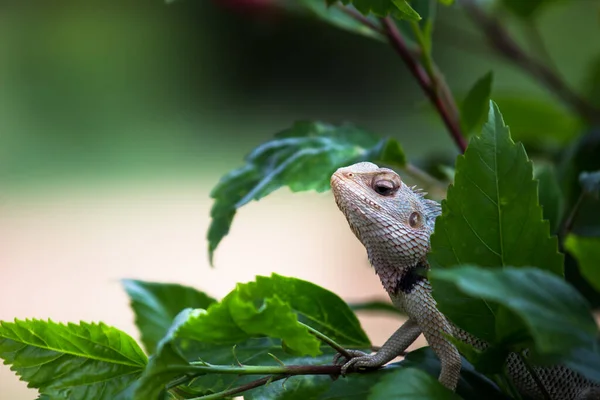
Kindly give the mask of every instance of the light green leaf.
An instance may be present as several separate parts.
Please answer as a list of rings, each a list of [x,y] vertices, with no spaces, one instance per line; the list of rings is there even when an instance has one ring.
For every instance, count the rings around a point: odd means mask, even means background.
[[[594,343],[598,330],[588,304],[576,290],[562,279],[551,273],[534,268],[514,268],[510,267],[490,269],[471,266],[464,266],[448,269],[431,270],[430,278],[435,292],[439,282],[454,286],[462,295],[484,300],[489,308],[489,314],[495,323],[494,333],[481,338],[493,345],[501,345],[513,350],[528,348],[538,355],[549,356],[567,356],[573,351],[581,347],[588,348]],[[463,319],[459,316],[451,319],[460,327],[470,332],[476,322],[469,319]]]
[[[257,277],[255,282],[240,285],[219,303],[211,305],[206,312],[198,312],[179,332],[179,337],[210,343],[236,343],[251,337],[267,336],[281,339],[291,351],[300,354],[316,355],[320,353],[320,343],[299,321],[319,331],[344,346],[361,348],[371,346],[356,317],[344,301],[334,294],[309,282],[274,274],[270,277]]]
[[[458,400],[462,398],[443,386],[434,378],[421,370],[414,368],[402,368],[385,376],[372,389],[368,400],[387,400],[391,398],[399,398],[409,400]]]
[[[583,237],[572,234],[569,234],[566,239],[564,244],[567,251],[573,255],[577,261],[579,266],[579,270],[586,279],[596,290],[600,292],[600,237]]]
[[[134,400],[160,399],[165,394],[167,384],[174,379],[185,375],[195,373],[194,366],[189,364],[176,345],[175,341],[178,335],[179,329],[186,324],[191,316],[193,316],[197,310],[185,309],[176,317],[164,338],[158,343],[156,353],[151,357],[146,369],[140,378],[136,383],[134,389]]]
[[[223,177],[211,193],[211,197],[215,199],[211,212],[212,221],[208,231],[209,255],[212,264],[213,253],[219,243],[228,232],[237,209],[251,201],[260,199],[283,186],[287,186],[293,191],[315,190],[321,192],[330,189],[330,177],[337,168],[362,161],[373,161],[388,165],[403,166],[406,160],[399,144],[394,139],[381,139],[358,128],[348,125],[335,126],[317,122],[298,122],[291,128],[277,134],[274,139],[262,144],[248,155],[244,166],[229,173]]]
[[[147,358],[136,342],[125,333],[102,323],[96,324],[85,323],[64,325],[52,321],[30,320],[15,320],[15,322],[0,322],[0,356],[30,387],[37,388],[41,394],[53,398],[114,400],[127,398],[127,390],[141,374],[147,363]]]
[[[380,17],[385,17],[389,15],[393,16],[395,18],[416,21],[422,20],[420,16],[409,4],[406,0],[341,0],[342,3],[346,5],[351,4],[364,15],[368,15],[370,13]]]
[[[437,218],[434,232],[431,238],[431,249],[430,259],[434,265],[445,267],[463,264],[472,264],[491,267],[504,266],[533,266],[563,275],[563,256],[558,251],[557,238],[549,236],[549,222],[542,219],[542,209],[538,202],[537,182],[533,180],[532,166],[522,145],[513,142],[497,106],[491,101],[489,116],[481,135],[473,137],[464,155],[458,156],[454,184],[449,187],[446,200],[442,201],[442,215]]]
[[[125,289],[131,300],[131,305],[134,311],[136,319],[136,324],[141,333],[141,340],[149,354],[153,354],[159,341],[165,336],[174,319],[184,308],[206,308],[216,300],[193,288],[176,284],[140,281],[127,279],[122,281]]]
[[[475,131],[484,123],[489,107],[489,102],[492,88],[493,76],[493,72],[489,72],[478,80],[474,84],[467,94],[461,108],[461,123],[464,134],[468,136]]]

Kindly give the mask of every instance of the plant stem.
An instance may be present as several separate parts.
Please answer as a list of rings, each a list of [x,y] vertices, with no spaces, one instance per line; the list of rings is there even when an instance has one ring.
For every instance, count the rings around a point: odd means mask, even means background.
[[[341,370],[341,365],[313,365],[259,366],[244,366],[218,365],[208,365],[203,362],[190,362],[194,370],[200,373],[222,374],[245,375],[278,375],[282,374],[287,375],[304,375],[308,374],[317,375],[339,375]]]
[[[343,347],[338,344],[333,340],[322,333],[307,325],[300,322],[297,322],[307,328],[309,332],[325,343],[331,347],[343,356],[348,360],[352,358],[352,357]]]
[[[215,400],[233,397],[235,395],[251,389],[252,389],[289,377],[286,375],[282,375],[278,376],[270,376],[258,379],[237,387],[208,395],[197,397],[189,400]]]
[[[534,59],[515,42],[510,36],[498,19],[485,13],[473,0],[462,0],[461,2],[473,22],[481,29],[489,43],[496,51],[549,89],[555,95],[587,121],[594,123],[600,122],[600,110],[595,107],[568,87],[561,77],[545,64]]]
[[[402,59],[416,80],[419,85],[428,97],[440,115],[451,136],[461,151],[464,152],[467,146],[467,142],[462,134],[460,125],[457,116],[453,115],[454,106],[449,107],[447,103],[450,99],[447,92],[444,97],[441,97],[435,87],[441,82],[433,83],[438,77],[434,74],[433,80],[429,75],[426,70],[413,56],[409,50],[406,43],[392,19],[388,17],[382,19],[385,33],[391,45]]]
[[[571,231],[581,204],[586,195],[586,191],[582,190],[577,200],[568,216],[564,222],[563,227],[561,231],[561,236],[564,238]]]
[[[336,6],[342,11],[351,17],[365,26],[380,34],[385,35],[385,33],[380,25],[378,25],[373,21],[360,13],[356,10],[352,8],[346,7],[338,3]]]

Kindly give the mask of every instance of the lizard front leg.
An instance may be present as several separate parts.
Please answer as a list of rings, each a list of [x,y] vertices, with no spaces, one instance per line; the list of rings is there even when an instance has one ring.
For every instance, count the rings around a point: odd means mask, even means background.
[[[439,376],[439,381],[446,387],[453,391],[456,389],[460,377],[461,361],[460,355],[457,349],[448,339],[446,335],[453,336],[453,330],[452,326],[441,312],[436,308],[436,303],[431,294],[431,289],[428,281],[424,280],[417,283],[408,293],[404,293],[402,300],[406,311],[411,319],[415,319],[426,340],[441,362],[441,372]]]
[[[370,368],[379,367],[392,360],[405,351],[417,338],[421,332],[418,323],[413,319],[409,319],[393,334],[375,354],[368,354],[358,351],[350,351],[350,354],[354,357],[346,362],[342,367],[341,371],[343,375],[352,370],[363,368]]]

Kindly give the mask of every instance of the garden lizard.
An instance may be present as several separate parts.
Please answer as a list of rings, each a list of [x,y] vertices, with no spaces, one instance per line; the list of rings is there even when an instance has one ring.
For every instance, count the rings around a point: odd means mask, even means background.
[[[424,193],[414,187],[407,186],[395,171],[367,162],[363,162],[336,170],[331,179],[331,185],[336,203],[345,216],[351,229],[366,249],[369,260],[395,306],[405,311],[409,318],[384,344],[375,354],[368,354],[355,350],[348,350],[352,358],[342,366],[342,374],[362,368],[380,367],[400,355],[422,333],[441,363],[440,382],[453,392],[456,388],[460,377],[461,358],[457,349],[446,336],[450,335],[481,350],[486,348],[487,344],[455,326],[437,309],[430,284],[422,270],[428,270],[427,254],[430,248],[429,239],[434,229],[435,219],[442,213],[439,203],[425,198]],[[507,368],[515,386],[523,394],[535,399],[547,399],[549,394],[552,400],[585,400],[600,399],[600,387],[577,373],[563,366],[533,367],[544,389],[540,388],[520,358],[514,353],[507,357]]]

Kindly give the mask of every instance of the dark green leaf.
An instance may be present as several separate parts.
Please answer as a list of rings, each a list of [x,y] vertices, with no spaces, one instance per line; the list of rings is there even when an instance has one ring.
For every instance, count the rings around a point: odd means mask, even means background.
[[[527,146],[537,147],[554,146],[563,146],[581,134],[582,122],[567,109],[558,104],[551,102],[548,98],[523,95],[495,95],[494,100],[502,111],[503,117],[510,127],[512,138],[516,141],[521,141]]]
[[[102,323],[96,324],[81,323],[64,325],[50,321],[32,320],[13,322],[0,322],[0,356],[30,387],[37,388],[42,395],[46,395],[50,398],[87,399],[124,399],[128,389],[137,379],[147,365],[147,358],[136,342],[125,333]]]
[[[334,294],[314,284],[297,279],[274,274],[270,277],[257,277],[256,281],[240,285],[219,303],[211,305],[206,312],[199,312],[183,327],[179,331],[179,337],[210,343],[236,343],[251,337],[268,336],[284,340],[288,348],[296,353],[316,355],[320,353],[320,343],[299,321],[311,326],[343,346],[360,348],[369,347],[370,343],[357,318],[344,301]]]
[[[339,8],[337,7],[328,6],[324,0],[300,0],[299,3],[314,16],[338,28],[342,29],[365,36],[374,38],[380,40],[384,40],[383,36],[378,32],[366,26]],[[372,19],[374,24],[378,23],[376,19],[372,17],[366,17]],[[294,1],[292,5],[296,7],[299,5]]]
[[[389,15],[393,16],[395,18],[415,21],[419,21],[421,18],[419,14],[412,8],[406,0],[341,0],[342,3],[346,5],[351,4],[364,15],[368,15],[370,13],[380,17],[385,17]]]
[[[539,355],[564,356],[580,347],[589,347],[595,340],[598,330],[588,304],[582,296],[567,283],[554,274],[534,268],[515,268],[509,267],[492,269],[468,266],[449,269],[439,269],[431,272],[430,277],[435,291],[440,282],[455,286],[463,295],[481,299],[489,306],[489,317],[495,320],[495,330],[492,334],[481,338],[493,344],[502,344],[516,349],[528,347]],[[460,314],[456,313],[451,318],[458,326],[470,332],[474,323],[471,319],[462,319]]]
[[[595,289],[600,292],[600,237],[582,237],[571,234],[567,236],[564,244],[567,251],[575,257],[579,265],[580,272]]]
[[[600,206],[600,200],[596,200],[591,196],[583,194],[583,189],[579,180],[581,172],[600,170],[600,130],[594,129],[588,131],[564,151],[560,166],[558,170],[562,189],[565,200],[565,215],[570,215],[577,205],[579,209],[572,220],[571,232],[580,236],[600,236],[600,215],[597,211]],[[582,275],[577,263],[572,256],[567,255],[565,266],[565,276],[568,282],[577,288],[595,308],[600,308],[600,294],[588,282]]]
[[[413,368],[402,368],[385,376],[372,389],[368,400],[387,400],[391,398],[399,398],[409,400],[424,400],[428,399],[435,400],[458,400],[462,398],[443,386],[434,378],[421,370]]]
[[[141,333],[141,339],[148,353],[153,354],[159,341],[165,336],[175,317],[185,308],[208,308],[215,300],[204,293],[190,287],[174,284],[141,281],[137,280],[123,280],[124,287],[131,300],[131,305],[134,311],[136,319],[136,324]]]
[[[370,301],[368,302],[349,304],[350,308],[355,311],[384,312],[394,314],[398,316],[406,316],[405,312],[392,304],[388,302],[378,301]]]
[[[557,239],[549,235],[549,222],[542,219],[542,209],[538,203],[537,182],[533,180],[532,166],[522,145],[514,143],[496,105],[491,101],[489,117],[480,136],[473,136],[464,155],[457,157],[455,183],[449,187],[446,200],[442,201],[442,215],[437,219],[431,241],[432,250],[430,256],[433,264],[444,267],[470,263],[482,266],[533,266],[562,275],[563,257],[558,251]]]
[[[466,400],[479,400],[483,398],[491,400],[495,400],[506,399],[506,397],[491,380],[474,369],[472,365],[464,358],[462,359],[461,376],[457,388],[456,393]],[[431,376],[436,378],[439,376],[441,369],[440,361],[430,347],[423,347],[410,352],[400,364],[402,366],[416,368],[426,372]]]
[[[211,196],[215,201],[211,210],[212,221],[208,231],[209,255],[212,263],[212,255],[218,244],[228,232],[237,208],[253,200],[259,200],[282,186],[287,186],[293,191],[315,190],[321,192],[330,189],[330,177],[337,168],[361,161],[377,161],[384,164],[403,165],[405,160],[402,150],[394,139],[382,139],[350,125],[335,126],[317,122],[298,122],[291,128],[276,135],[274,139],[259,146],[246,158],[246,165],[225,175],[213,190]]]
[[[502,0],[502,3],[506,8],[519,17],[526,19],[532,18],[534,16],[542,9],[550,4],[555,3],[562,1],[563,0]]]
[[[244,393],[244,400],[290,400],[319,399],[322,394],[327,391],[331,385],[332,381],[331,377],[326,375],[305,375],[303,376],[293,376],[282,382],[273,383],[248,392]],[[329,355],[313,358],[290,358],[281,360],[287,365],[324,365],[332,363],[333,355]]]
[[[535,176],[539,183],[539,200],[543,210],[543,218],[549,221],[551,230],[552,233],[556,234],[563,216],[563,199],[561,189],[559,185],[555,170],[552,165],[543,165],[535,169]]]
[[[484,122],[489,108],[489,102],[492,88],[493,76],[493,72],[489,72],[478,80],[473,86],[467,94],[461,108],[461,124],[463,129],[463,133],[469,137],[472,132],[477,131]]]
[[[440,363],[434,353],[428,348],[422,348],[410,353],[402,362],[391,364],[382,369],[364,374],[350,374],[332,381],[330,377],[314,376],[300,376],[291,378],[283,384],[273,384],[263,389],[254,390],[246,395],[245,399],[262,399],[277,400],[306,399],[331,400],[361,400],[370,398],[372,389],[386,377],[397,374],[404,366],[421,369],[430,375],[435,382],[440,370]],[[498,400],[506,398],[489,379],[475,371],[468,362],[464,360],[457,392],[463,398],[467,400],[478,400],[485,398],[492,400]],[[316,359],[304,357],[295,359],[284,359],[286,365],[304,365],[308,362],[313,364]],[[321,363],[330,363],[332,358],[323,358]],[[404,381],[396,380],[396,385]]]
[[[589,63],[585,82],[583,86],[583,89],[587,95],[587,97],[591,103],[597,107],[600,107],[600,56],[597,55],[591,63]]]

